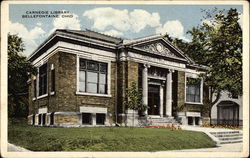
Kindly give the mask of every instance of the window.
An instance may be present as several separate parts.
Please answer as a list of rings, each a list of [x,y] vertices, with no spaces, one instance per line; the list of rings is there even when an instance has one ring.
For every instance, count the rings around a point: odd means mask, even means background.
[[[92,120],[91,117],[92,116],[91,113],[82,113],[82,124],[89,124],[90,125]]]
[[[99,125],[104,125],[105,123],[105,114],[101,114],[97,113],[96,116],[96,124]]]
[[[96,93],[103,94],[107,94],[107,63],[98,62],[89,60],[80,59],[79,78],[79,91],[81,92]]]
[[[43,95],[47,93],[47,64],[45,64],[40,67],[39,68],[39,96]]]
[[[54,112],[52,112],[50,116],[50,125],[54,125]]]
[[[201,79],[199,78],[187,78],[186,87],[186,102],[191,102],[200,103],[201,101]]]
[[[46,114],[42,114],[42,125],[45,125],[46,119]]]
[[[33,113],[32,120],[32,125],[35,125],[35,115]]]
[[[41,125],[42,119],[42,114],[39,114],[38,117],[38,125]]]
[[[36,85],[37,85],[36,79],[34,79],[33,86],[33,91],[34,89],[33,93],[33,97],[36,98],[37,89]]]
[[[55,69],[51,70],[51,92],[54,92],[55,90]]]

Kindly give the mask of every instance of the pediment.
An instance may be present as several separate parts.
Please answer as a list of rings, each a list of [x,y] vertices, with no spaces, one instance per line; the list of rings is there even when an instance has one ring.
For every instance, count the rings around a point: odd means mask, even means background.
[[[142,46],[138,46],[137,48],[139,48],[151,53],[160,55],[165,56],[174,57],[178,57],[175,53],[171,52],[171,50],[165,46],[160,42],[154,42],[156,43],[146,44]]]
[[[133,47],[147,52],[147,53],[154,54],[166,57],[174,58],[178,59],[187,60],[187,61],[189,60],[184,54],[181,50],[174,46],[173,44],[166,40],[162,38],[158,38],[158,39],[147,41],[147,40],[140,42],[136,43],[133,43]]]

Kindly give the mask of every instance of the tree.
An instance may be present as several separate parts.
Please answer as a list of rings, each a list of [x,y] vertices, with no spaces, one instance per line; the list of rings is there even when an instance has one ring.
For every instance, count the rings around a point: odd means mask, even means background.
[[[133,127],[134,125],[134,116],[135,110],[141,111],[145,111],[147,109],[147,105],[143,104],[142,99],[142,92],[141,90],[137,88],[137,86],[136,82],[132,81],[129,88],[126,89],[126,99],[124,99],[124,105],[128,107],[128,108],[133,110]]]
[[[205,98],[206,110],[211,116],[211,109],[214,104],[219,100],[221,91],[227,91],[235,95],[242,95],[242,30],[238,22],[239,18],[239,14],[237,10],[232,8],[227,11],[223,10],[219,10],[216,8],[212,10],[202,10],[205,14],[202,24],[189,30],[188,32],[192,37],[192,41],[186,44],[186,43],[180,40],[173,40],[178,47],[188,54],[188,56],[194,60],[198,64],[208,66],[207,72],[204,76],[203,74],[205,86],[209,88],[210,97]],[[216,98],[213,97],[215,93]]]
[[[20,53],[24,51],[24,45],[22,39],[16,35],[14,35],[8,34],[8,113],[9,117],[22,117],[27,116],[28,110],[28,87],[27,82],[29,78],[29,74],[35,74],[36,70],[27,59],[24,55]]]

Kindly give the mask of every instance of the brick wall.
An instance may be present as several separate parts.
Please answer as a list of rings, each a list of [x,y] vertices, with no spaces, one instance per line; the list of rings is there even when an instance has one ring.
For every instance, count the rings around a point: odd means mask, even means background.
[[[178,70],[177,79],[177,106],[179,107],[183,105],[184,105],[185,101],[185,72],[179,71]]]

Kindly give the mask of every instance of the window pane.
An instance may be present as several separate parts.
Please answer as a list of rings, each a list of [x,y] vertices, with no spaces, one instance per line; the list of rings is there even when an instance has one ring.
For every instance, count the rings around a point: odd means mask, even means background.
[[[80,69],[86,69],[86,61],[84,59],[80,59]]]
[[[104,94],[106,93],[106,85],[104,84],[100,84],[99,87],[99,93]]]
[[[85,82],[79,82],[79,91],[84,92],[86,91],[85,84]]]
[[[196,95],[200,95],[200,86],[197,85],[196,88],[196,92],[195,93]]]
[[[97,93],[97,84],[95,83],[88,83],[87,86],[87,92],[92,93]]]
[[[100,66],[100,71],[103,72],[107,72],[107,64],[103,63],[101,63]]]
[[[82,113],[82,124],[91,124],[92,119],[91,118],[92,115],[89,113]]]
[[[200,95],[196,95],[195,98],[195,102],[200,102]]]
[[[195,94],[195,87],[193,85],[189,85],[188,88],[188,94]]]
[[[102,84],[106,84],[106,74],[100,74],[99,78],[99,82]]]
[[[89,61],[87,63],[88,68],[87,66],[88,71],[89,70],[94,70],[98,71],[98,63],[97,62]]]
[[[79,71],[79,82],[85,82],[85,71]]]
[[[99,125],[104,125],[105,123],[105,114],[101,114],[97,113],[96,116],[96,124]]]
[[[96,83],[98,82],[98,73],[94,72],[87,72],[87,82]]]

